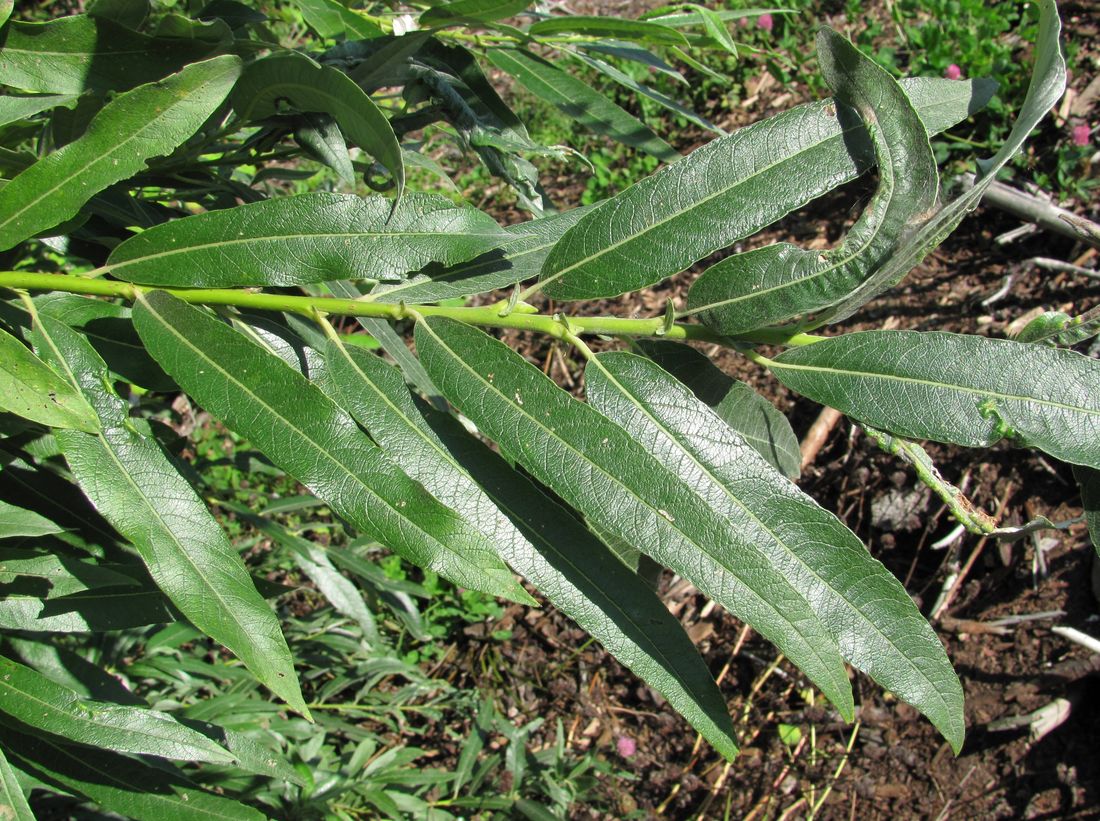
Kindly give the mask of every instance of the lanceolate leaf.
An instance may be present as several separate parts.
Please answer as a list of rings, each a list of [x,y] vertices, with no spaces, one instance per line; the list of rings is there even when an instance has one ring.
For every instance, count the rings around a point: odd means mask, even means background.
[[[76,104],[77,96],[52,94],[40,95],[24,95],[6,94],[0,97],[0,126],[30,117],[43,111],[47,111],[60,106],[71,107]]]
[[[416,325],[417,348],[424,366],[445,395],[509,455],[604,531],[625,540],[686,578],[782,649],[848,717],[852,712],[851,690],[835,643],[803,597],[754,548],[726,525],[725,517],[683,480],[677,465],[664,465],[622,428],[589,406],[572,398],[510,348],[477,329],[445,318],[429,318]]]
[[[512,17],[522,12],[532,4],[532,0],[452,0],[452,2],[444,3],[430,8],[421,14],[419,21],[422,26],[431,26],[442,25],[460,20],[493,21]]]
[[[264,815],[252,808],[233,800],[199,789],[174,771],[145,766],[130,758],[106,751],[100,751],[90,755],[87,749],[69,746],[50,739],[26,735],[6,726],[0,726],[0,741],[14,764],[29,775],[63,790],[87,797],[106,810],[115,812],[123,817],[151,821],[170,819],[184,821],[263,821]]]
[[[378,26],[350,9],[338,0],[299,0],[298,5],[307,24],[317,32],[323,39],[332,39],[345,36],[349,39],[363,38],[368,39],[382,36],[383,32]]]
[[[767,558],[807,600],[839,645],[843,657],[928,716],[958,752],[964,733],[962,688],[937,637],[912,602],[902,585],[868,553],[859,539],[838,520],[775,471],[685,387],[651,361],[627,352],[599,354],[586,368],[586,387],[591,404],[622,426],[663,464],[677,465],[679,476],[727,520],[727,527]]]
[[[1100,470],[1074,465],[1073,472],[1079,486],[1082,500],[1082,504],[1090,538],[1099,558],[1100,556]]]
[[[556,299],[598,298],[636,290],[678,273],[704,257],[768,225],[820,195],[855,178],[874,164],[870,142],[855,113],[831,100],[800,106],[712,141],[689,156],[639,182],[592,211],[564,236],[547,260],[542,273],[545,294]],[[946,129],[982,107],[992,93],[992,85],[982,81],[908,80],[901,84],[930,135]]]
[[[374,301],[390,303],[422,304],[498,290],[537,276],[548,253],[564,232],[574,225],[588,209],[581,207],[505,228],[508,239],[499,247],[466,262],[440,270],[431,267],[421,275],[392,286],[381,286],[368,296]]]
[[[85,633],[114,631],[154,624],[172,623],[176,620],[163,594],[154,590],[134,590],[130,588],[102,588],[49,600],[9,585],[5,597],[0,602],[0,629],[52,633]]]
[[[18,340],[0,328],[0,409],[43,424],[59,428],[72,428],[92,433],[99,429],[99,421],[93,409],[79,392]]]
[[[818,36],[818,53],[823,73],[839,100],[857,110],[874,142],[880,177],[877,193],[839,247],[823,253],[781,243],[728,257],[701,274],[688,294],[688,314],[699,314],[703,322],[720,334],[735,334],[778,323],[832,304],[855,289],[888,259],[906,232],[912,232],[933,215],[939,188],[937,167],[923,124],[895,79],[832,29],[822,29]]]
[[[0,815],[8,821],[35,821],[35,817],[28,804],[14,771],[0,749]],[[11,4],[10,0],[6,4],[0,3],[0,13],[5,9],[10,13]]]
[[[493,550],[493,546],[398,469],[359,429],[352,418],[296,371],[216,319],[160,291],[141,299],[134,311],[136,326],[151,353],[196,401],[244,437],[333,508],[355,528],[380,541],[420,566],[430,568],[462,586],[521,601],[529,599]]]
[[[746,384],[732,379],[713,364],[708,357],[687,345],[664,341],[644,340],[637,344],[641,351],[684,384],[724,422],[776,469],[790,478],[797,479],[801,471],[801,458],[798,441],[786,416],[769,401]]]
[[[114,277],[145,284],[184,287],[284,286],[343,279],[397,280],[433,262],[448,265],[464,262],[510,239],[491,217],[471,208],[457,207],[440,195],[408,194],[391,214],[392,201],[383,197],[311,193],[265,200],[225,210],[209,212],[157,226],[126,240],[113,251],[107,264]]]
[[[61,532],[63,528],[46,518],[33,511],[22,508],[0,500],[0,538],[24,537],[29,536],[41,536]],[[3,566],[0,562],[0,573],[3,573]]]
[[[225,98],[240,72],[240,62],[235,56],[224,56],[191,65],[172,77],[124,93],[103,108],[91,122],[82,137],[37,161],[0,190],[0,249],[10,247],[40,231],[56,226],[73,216],[96,193],[143,170],[148,159],[168,154],[197,130]]]
[[[721,753],[729,757],[737,751],[732,725],[720,693],[684,631],[643,581],[614,558],[573,516],[560,508],[492,452],[466,434],[450,417],[433,413],[434,428],[427,423],[406,388],[401,373],[370,352],[330,343],[325,355],[345,404],[382,447],[402,454],[402,466],[439,499],[475,525],[496,544],[506,561],[568,615],[605,645],[616,658],[665,696]]]
[[[332,67],[318,64],[302,53],[281,51],[251,64],[243,74],[232,95],[234,108],[244,120],[258,120],[282,113],[287,105],[300,112],[320,112],[333,117],[346,138],[370,154],[389,170],[395,182],[397,200],[401,199],[405,181],[404,168],[399,144],[388,119],[368,95],[344,73]]]
[[[0,47],[4,56],[0,63],[0,84],[31,92],[78,95],[86,91],[103,92],[124,90],[162,78],[211,52],[211,43],[175,38],[155,38],[135,32],[106,19],[81,15],[61,18],[43,23],[10,22],[0,34]]]
[[[28,726],[90,747],[126,753],[145,754],[175,759],[227,763],[234,759],[230,753],[203,735],[180,724],[169,715],[158,711],[83,699],[75,692],[55,682],[32,669],[0,656],[0,710]]]
[[[952,443],[971,447],[988,446],[1006,437],[1044,451],[1066,462],[1100,468],[1100,364],[1095,360],[1072,351],[1005,340],[937,332],[871,331],[840,336],[783,352],[771,364],[773,372],[788,387],[816,401],[837,408],[857,420],[901,436]]]
[[[967,214],[975,209],[987,188],[995,179],[997,174],[1019,151],[1030,133],[1062,96],[1066,83],[1066,67],[1060,46],[1061,25],[1054,0],[1039,0],[1040,17],[1039,32],[1035,48],[1035,65],[1026,98],[1008,139],[995,156],[985,161],[978,161],[982,176],[973,187],[943,208],[930,220],[909,236],[888,262],[869,279],[818,319],[817,325],[841,321],[849,317],[865,303],[897,283],[931,251],[947,238]]]
[[[519,49],[494,48],[489,50],[488,57],[498,68],[512,76],[531,92],[591,130],[648,153],[666,162],[678,160],[681,156],[644,124],[588,85],[529,52]]]
[[[660,46],[678,46],[687,47],[688,43],[684,36],[674,29],[666,26],[644,21],[598,16],[569,15],[560,17],[553,17],[536,22],[529,27],[528,33],[537,36],[545,36],[566,33],[573,33],[596,37],[631,41]]]
[[[40,348],[77,384],[99,414],[104,429],[97,435],[58,431],[58,439],[75,479],[100,513],[136,547],[155,582],[197,628],[234,652],[263,683],[296,710],[309,715],[297,684],[293,663],[275,614],[257,591],[239,555],[187,481],[176,471],[158,442],[129,422],[126,403],[110,390],[107,367],[83,337],[63,324],[43,315],[35,331]]]

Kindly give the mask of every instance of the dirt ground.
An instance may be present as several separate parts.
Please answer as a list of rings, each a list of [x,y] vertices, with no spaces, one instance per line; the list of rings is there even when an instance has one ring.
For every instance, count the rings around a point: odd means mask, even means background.
[[[859,724],[845,725],[826,702],[807,702],[807,684],[787,662],[776,663],[776,650],[682,581],[666,574],[661,587],[667,604],[684,623],[719,681],[741,732],[742,754],[727,765],[666,704],[553,609],[509,608],[502,622],[467,631],[442,673],[460,685],[477,686],[493,670],[493,687],[516,716],[545,718],[543,743],[550,743],[559,718],[572,750],[596,750],[637,779],[605,784],[619,817],[802,819],[824,797],[817,814],[822,818],[1100,818],[1100,759],[1093,746],[1100,733],[1098,658],[1050,630],[1056,624],[1099,633],[1100,568],[1083,524],[1038,533],[1011,544],[964,535],[946,547],[939,545],[956,524],[907,467],[881,451],[856,427],[842,419],[801,479],[800,486],[845,521],[904,584],[927,615],[945,591],[949,602],[934,622],[966,689],[967,745],[957,758],[928,722],[861,675],[854,676]],[[1005,243],[997,238],[1021,224],[1015,218],[983,208],[897,288],[835,331],[885,327],[957,331],[1004,337],[1035,307],[1079,313],[1099,301],[1095,281],[1040,269],[1024,261],[1042,255],[1096,267],[1096,254],[1075,241],[1039,232]],[[928,449],[946,479],[964,486],[971,501],[1004,524],[1020,524],[1040,514],[1058,523],[1081,515],[1080,499],[1069,468],[1037,454],[1004,446],[979,451],[932,445]],[[873,181],[861,181],[818,202],[752,240],[750,247],[785,239],[814,247],[834,245],[872,192]],[[752,384],[787,413],[801,438],[822,409],[792,394],[752,364],[729,352],[716,355],[725,371]],[[645,293],[589,310],[622,315],[660,315],[667,296],[682,299],[690,273]],[[581,390],[580,363],[552,355],[542,341],[516,335],[508,340],[560,380]],[[1053,703],[1068,712],[1068,720],[1039,740],[1029,737],[1029,726],[998,730],[999,725]],[[749,121],[772,112],[765,97],[737,116]],[[779,737],[780,724],[799,728],[802,740],[786,745]],[[580,183],[563,177],[554,189],[567,201]],[[508,643],[481,639],[502,627],[514,631]],[[637,753],[625,758],[617,749],[621,737],[634,741]],[[1075,203],[1078,213],[1097,219],[1097,203]],[[1078,73],[1070,84],[1080,93],[1092,78]],[[575,818],[599,817],[578,805]]]

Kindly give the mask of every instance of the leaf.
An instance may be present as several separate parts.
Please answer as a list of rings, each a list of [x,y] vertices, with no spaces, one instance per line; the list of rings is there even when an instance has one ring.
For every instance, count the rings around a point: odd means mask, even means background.
[[[167,599],[158,591],[121,588],[98,589],[50,600],[9,587],[0,603],[0,629],[53,633],[78,633],[105,632],[175,621],[175,617],[167,606]]]
[[[419,275],[397,284],[378,286],[366,299],[388,303],[423,304],[494,291],[537,276],[546,256],[557,241],[589,209],[580,207],[504,228],[508,238],[501,246],[468,261],[442,269],[432,266]]]
[[[644,340],[635,343],[643,353],[683,383],[728,426],[739,435],[770,464],[788,478],[797,479],[801,471],[801,458],[798,440],[786,416],[747,384],[732,379],[711,363],[707,357],[690,346],[666,341]]]
[[[0,538],[25,537],[37,537],[62,532],[64,528],[36,513],[0,500]],[[1,564],[0,566],[0,572],[4,572]]]
[[[76,692],[53,681],[32,669],[0,656],[0,702],[3,712],[30,727],[91,747],[125,753],[144,754],[173,759],[221,763],[234,761],[231,754],[205,736],[180,724],[168,714],[158,711],[83,699]]]
[[[1025,100],[1008,139],[994,157],[978,163],[982,174],[973,187],[941,209],[935,216],[913,233],[886,264],[857,289],[817,319],[816,325],[841,321],[849,317],[865,303],[896,284],[932,250],[943,242],[966,216],[977,207],[983,194],[1002,168],[1018,153],[1031,132],[1063,95],[1066,83],[1066,67],[1060,46],[1061,25],[1054,0],[1042,0],[1038,3],[1040,15],[1039,31],[1035,49],[1035,65]]]
[[[35,821],[35,816],[31,810],[15,773],[0,749],[0,817],[8,821]],[[0,2],[0,25],[5,16],[4,12],[11,13],[11,0],[6,3]]]
[[[326,113],[334,118],[344,137],[377,159],[390,173],[396,185],[396,200],[400,202],[405,184],[404,168],[399,144],[388,119],[368,95],[349,77],[337,69],[317,63],[299,52],[279,51],[249,65],[238,82],[231,97],[235,111],[245,121],[261,120],[284,112],[287,105],[299,112]]]
[[[335,120],[328,115],[307,113],[302,115],[302,121],[295,130],[295,139],[304,150],[333,170],[342,181],[350,185],[355,183],[354,169],[346,144]]]
[[[850,689],[837,647],[804,598],[741,537],[727,527],[723,516],[686,484],[676,465],[664,465],[622,428],[586,404],[571,397],[511,349],[476,328],[434,316],[416,323],[416,339],[421,361],[445,396],[520,465],[606,532],[623,539],[686,578],[771,641],[815,682],[846,717],[853,713]]]
[[[16,338],[0,328],[0,409],[54,428],[73,428],[89,432],[98,430],[99,422],[92,408],[80,393],[65,381],[51,368],[36,356]]]
[[[9,19],[14,7],[14,0],[0,0],[0,26],[3,26]]]
[[[678,46],[687,47],[688,43],[684,36],[672,28],[645,21],[598,16],[569,15],[544,19],[532,24],[528,29],[529,34],[535,36],[550,36],[566,33],[571,33],[594,37],[615,39],[659,46]]]
[[[1100,468],[1100,362],[1068,350],[997,339],[938,332],[870,331],[840,336],[782,352],[769,365],[776,377],[790,388],[818,402],[834,407],[859,421],[900,436],[978,447],[988,446],[1007,437],[1071,463]]]
[[[127,404],[109,389],[106,366],[87,342],[77,332],[48,317],[40,316],[35,331],[38,343],[82,391],[98,412],[104,429],[97,435],[58,432],[58,439],[76,481],[101,514],[136,547],[156,584],[196,627],[235,653],[262,683],[294,709],[309,716],[295,676],[292,659],[274,613],[256,590],[241,558],[187,481],[178,473],[157,441],[129,421]]]
[[[611,296],[649,286],[685,269],[710,254],[765,227],[813,199],[859,176],[874,164],[872,147],[857,117],[831,99],[797,107],[710,142],[682,160],[638,182],[590,212],[559,243],[547,260],[542,273],[543,291],[552,298],[571,300]],[[988,83],[959,87],[963,81],[901,82],[930,134],[966,119],[972,108],[972,96],[983,102],[990,90]]]
[[[874,197],[838,247],[823,253],[782,242],[731,256],[704,271],[689,290],[686,315],[697,314],[706,325],[720,334],[731,335],[782,322],[831,305],[855,289],[887,261],[906,235],[931,218],[937,205],[939,183],[937,167],[922,121],[891,74],[860,53],[846,38],[825,27],[818,33],[818,52],[823,72],[837,99],[857,111],[874,142],[880,180]]]
[[[1100,471],[1091,468],[1080,466],[1073,466],[1074,477],[1079,485],[1085,519],[1091,540],[1099,558],[1100,556]]]
[[[83,15],[58,18],[44,23],[9,22],[0,33],[0,47],[4,56],[0,63],[0,84],[31,92],[78,95],[87,91],[95,92],[122,91],[163,78],[211,53],[211,43],[173,38],[155,38],[132,31],[110,20]]]
[[[336,513],[360,531],[374,537],[419,566],[435,570],[458,585],[521,601],[527,597],[488,542],[399,470],[358,428],[353,420],[302,375],[217,320],[167,294],[155,292],[141,298],[135,309],[135,325],[151,353],[198,403],[252,443],[317,496],[326,500]]]
[[[637,63],[659,72],[685,85],[688,84],[682,73],[653,53],[638,46],[630,43],[612,40],[604,40],[590,43],[579,43],[578,47],[591,51],[612,56],[620,59]]]
[[[382,29],[336,0],[299,0],[298,5],[307,24],[323,39],[334,39],[343,36],[349,39],[369,39],[383,36]]]
[[[63,791],[85,796],[106,810],[116,812],[123,817],[151,821],[170,819],[181,821],[262,821],[266,817],[256,810],[238,802],[197,788],[173,770],[149,767],[129,758],[105,750],[89,756],[87,749],[60,744],[51,739],[22,734],[9,726],[0,725],[0,741],[16,766],[27,774]]]
[[[868,553],[862,542],[835,517],[777,473],[713,412],[655,363],[627,352],[599,353],[586,367],[586,389],[590,403],[620,425],[663,464],[677,466],[677,474],[726,519],[726,527],[757,552],[804,596],[836,642],[844,658],[929,717],[958,753],[965,733],[962,689],[940,642],[899,582]]]
[[[151,228],[117,245],[106,265],[116,278],[158,286],[229,288],[243,286],[283,286],[342,279],[398,280],[432,262],[450,265],[468,260],[503,243],[509,238],[492,218],[475,209],[457,206],[439,195],[409,193],[391,215],[391,201],[383,197],[310,193],[270,199],[190,217]]]
[[[148,159],[166,155],[195,133],[225,98],[240,72],[240,60],[234,56],[223,56],[190,65],[174,76],[119,95],[94,117],[83,136],[36,162],[0,189],[0,249],[9,248],[32,235],[68,220],[96,193],[143,170]]]
[[[637,149],[642,150],[666,162],[671,162],[680,158],[679,154],[645,125],[590,86],[555,67],[550,63],[522,49],[493,48],[488,50],[488,58],[498,68],[512,76],[536,96],[553,105],[586,128]]]
[[[58,107],[70,108],[76,105],[77,95],[54,94],[36,95],[28,95],[7,93],[0,97],[0,126],[26,119],[44,111],[49,111]]]
[[[533,0],[453,0],[428,9],[420,15],[419,22],[421,26],[430,27],[461,21],[476,21],[489,22],[512,17],[526,10]]]
[[[560,609],[604,644],[617,659],[658,691],[724,755],[731,757],[737,752],[733,728],[720,692],[686,634],[644,582],[622,565],[571,516],[480,443],[468,436],[451,417],[435,413],[425,421],[397,370],[372,353],[330,342],[325,354],[344,404],[382,447],[402,455],[402,466],[435,496],[477,527],[496,544],[503,558]]]

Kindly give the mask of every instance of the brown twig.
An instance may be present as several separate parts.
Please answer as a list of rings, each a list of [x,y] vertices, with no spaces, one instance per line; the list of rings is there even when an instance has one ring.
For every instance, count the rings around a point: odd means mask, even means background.
[[[842,412],[830,407],[824,407],[800,443],[801,469],[804,470],[813,463],[826,442],[833,429],[842,417]]]

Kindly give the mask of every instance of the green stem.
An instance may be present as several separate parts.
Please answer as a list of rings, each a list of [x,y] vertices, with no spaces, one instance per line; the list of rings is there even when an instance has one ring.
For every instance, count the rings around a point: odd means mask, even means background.
[[[699,324],[675,323],[669,327],[664,317],[637,319],[617,317],[563,317],[521,311],[503,312],[500,304],[475,307],[456,307],[417,305],[414,309],[405,305],[346,298],[273,294],[250,289],[200,289],[158,288],[86,276],[10,271],[0,273],[0,288],[52,291],[120,298],[133,302],[140,294],[163,290],[190,304],[295,313],[313,319],[318,314],[369,317],[400,320],[425,316],[445,316],[476,326],[514,329],[545,334],[561,339],[586,335],[600,335],[616,337],[658,337],[663,339],[700,341],[741,348],[753,344],[805,345],[817,341],[820,337],[770,328],[734,337],[724,337]],[[747,348],[744,355],[766,367],[772,362]]]

